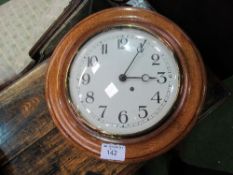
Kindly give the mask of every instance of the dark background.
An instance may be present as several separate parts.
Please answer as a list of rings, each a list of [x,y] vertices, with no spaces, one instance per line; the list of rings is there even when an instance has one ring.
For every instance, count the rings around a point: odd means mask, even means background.
[[[149,0],[158,12],[163,15],[172,20],[182,28],[196,45],[202,56],[206,67],[207,67],[221,80],[232,77],[233,73],[233,62],[232,64],[233,56],[233,0]],[[175,175],[175,174],[182,175],[228,175],[231,173],[209,169],[187,164],[188,163],[182,161],[176,153],[170,152],[169,154],[170,158],[164,158],[150,162],[140,169],[138,173],[140,175],[164,174]],[[224,109],[222,114],[228,113]],[[221,152],[222,156],[224,157],[224,152]],[[159,163],[164,160],[165,163]],[[229,142],[233,142],[230,139]],[[162,169],[161,166],[165,166]],[[233,161],[232,166],[233,168]]]
[[[181,27],[190,37],[194,42],[201,53],[206,66],[207,66],[221,79],[225,79],[233,75],[232,61],[233,57],[233,0],[149,0],[154,6],[158,12],[171,19]]]

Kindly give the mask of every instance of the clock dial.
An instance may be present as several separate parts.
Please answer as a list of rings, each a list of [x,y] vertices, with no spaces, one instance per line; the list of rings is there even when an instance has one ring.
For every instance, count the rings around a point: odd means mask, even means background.
[[[87,125],[103,133],[111,135],[119,135],[123,136],[137,134],[145,131],[157,125],[162,121],[166,119],[174,104],[178,96],[180,84],[180,74],[178,65],[174,53],[165,43],[162,39],[149,33],[144,30],[137,28],[123,26],[121,27],[115,27],[97,34],[84,43],[77,53],[70,67],[68,83],[68,89],[71,101],[77,113],[85,120]]]
[[[98,158],[102,159],[102,151],[105,144],[118,144],[125,147],[126,152],[123,154],[127,163],[147,160],[170,149],[187,134],[194,125],[200,112],[205,98],[206,88],[206,79],[205,70],[199,53],[195,46],[179,27],[161,15],[147,10],[125,7],[119,7],[105,10],[90,16],[74,27],[61,41],[53,53],[46,78],[46,97],[48,108],[55,123],[65,137],[78,147]]]

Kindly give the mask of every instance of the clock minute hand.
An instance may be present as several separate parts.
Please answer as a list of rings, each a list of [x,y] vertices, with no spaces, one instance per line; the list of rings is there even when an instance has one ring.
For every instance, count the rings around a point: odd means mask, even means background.
[[[144,48],[143,48],[147,40],[143,40],[145,41],[142,43],[141,42],[138,48],[137,47],[137,52],[135,56],[133,58],[129,65],[126,69],[124,73],[119,76],[119,78],[121,81],[125,81],[126,79],[126,74],[133,63],[139,54],[140,52],[141,54],[144,50]]]
[[[133,59],[132,60],[127,68],[123,74],[123,75],[127,75],[126,74],[133,63],[140,52],[137,52]]]

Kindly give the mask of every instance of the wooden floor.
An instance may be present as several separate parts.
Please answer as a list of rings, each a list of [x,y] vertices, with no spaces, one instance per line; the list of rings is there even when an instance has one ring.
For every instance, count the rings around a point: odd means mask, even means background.
[[[129,175],[139,167],[139,165],[124,165],[108,163],[91,158],[68,143],[59,132],[56,128],[48,112],[44,96],[44,77],[47,66],[47,62],[44,62],[27,75],[0,93],[0,172],[1,175],[48,175],[52,174],[65,175],[84,175],[89,171],[95,172],[104,175],[111,175],[122,174]]]

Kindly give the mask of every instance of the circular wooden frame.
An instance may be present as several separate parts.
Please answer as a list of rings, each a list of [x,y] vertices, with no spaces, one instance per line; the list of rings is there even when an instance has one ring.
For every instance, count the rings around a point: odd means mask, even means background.
[[[122,144],[126,146],[126,151],[125,162],[131,162],[147,160],[168,150],[184,137],[192,127],[197,119],[205,97],[206,85],[206,79],[204,67],[199,53],[193,44],[180,28],[166,18],[158,14],[148,10],[127,7],[123,8],[114,8],[105,10],[90,16],[79,23],[64,37],[55,50],[51,60],[46,78],[46,98],[50,112],[55,123],[62,133],[77,146],[93,156],[100,158],[101,145],[106,142]],[[84,43],[95,34],[112,27],[126,25],[137,26],[146,30],[152,34],[159,36],[172,48],[177,57],[180,68],[182,74],[180,92],[175,108],[168,119],[158,128],[141,136],[136,136],[135,138],[121,139],[110,139],[87,127],[72,107],[67,94],[67,78],[70,65],[75,55],[83,43]]]

